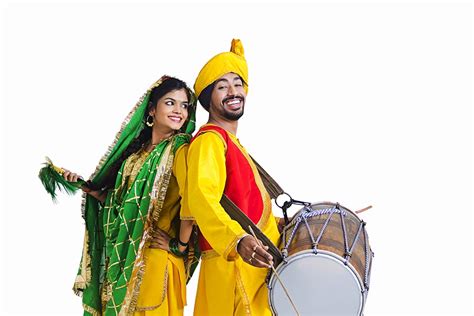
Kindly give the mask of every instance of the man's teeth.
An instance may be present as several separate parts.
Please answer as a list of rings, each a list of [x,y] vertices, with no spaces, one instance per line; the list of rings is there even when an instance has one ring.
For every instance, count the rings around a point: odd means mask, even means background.
[[[227,102],[227,104],[232,105],[240,103],[240,100],[238,99],[234,99],[232,100]]]

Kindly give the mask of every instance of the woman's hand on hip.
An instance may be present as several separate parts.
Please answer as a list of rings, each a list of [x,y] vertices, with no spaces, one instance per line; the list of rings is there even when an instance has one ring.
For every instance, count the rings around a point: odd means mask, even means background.
[[[152,232],[152,236],[151,241],[149,247],[151,248],[158,249],[162,249],[168,251],[170,251],[169,246],[169,242],[171,238],[166,232],[158,228],[154,228]]]

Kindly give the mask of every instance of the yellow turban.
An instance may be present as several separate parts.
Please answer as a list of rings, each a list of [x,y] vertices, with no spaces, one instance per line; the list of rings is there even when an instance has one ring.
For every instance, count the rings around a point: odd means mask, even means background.
[[[244,56],[244,50],[241,41],[238,39],[233,39],[232,42],[230,52],[224,52],[217,55],[210,59],[204,66],[199,73],[195,82],[194,87],[195,93],[198,98],[203,90],[225,74],[231,72],[237,74],[243,79],[246,93],[248,89],[248,70],[247,63]]]

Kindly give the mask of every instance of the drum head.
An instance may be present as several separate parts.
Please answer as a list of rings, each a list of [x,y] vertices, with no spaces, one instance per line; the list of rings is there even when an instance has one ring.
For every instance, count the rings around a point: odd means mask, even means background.
[[[360,315],[363,309],[364,299],[361,282],[350,265],[345,265],[340,257],[328,252],[320,251],[316,256],[311,250],[298,253],[289,257],[287,263],[281,263],[276,270],[289,293],[300,315]],[[280,283],[273,274],[269,283],[269,297],[272,310],[275,315],[296,315],[296,314]]]

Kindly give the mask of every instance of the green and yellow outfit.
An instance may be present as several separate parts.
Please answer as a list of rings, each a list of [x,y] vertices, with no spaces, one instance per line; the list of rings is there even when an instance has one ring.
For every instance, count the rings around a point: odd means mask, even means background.
[[[74,287],[75,292],[82,295],[85,315],[130,315],[136,313],[162,315],[172,314],[177,315],[182,314],[186,303],[185,286],[187,278],[196,264],[196,256],[192,249],[184,259],[162,250],[149,248],[151,233],[155,227],[162,229],[172,237],[178,236],[181,199],[186,181],[186,162],[187,148],[195,122],[195,100],[188,109],[188,120],[180,132],[161,142],[149,154],[142,149],[128,157],[122,165],[117,175],[114,189],[109,191],[104,206],[100,205],[97,199],[84,194],[83,205],[83,215],[86,223],[86,227],[82,259]],[[151,90],[168,77],[162,77],[145,93],[127,117],[113,143],[90,179],[93,184],[100,184],[114,163],[128,146],[140,133],[145,126],[143,118],[148,104]]]

